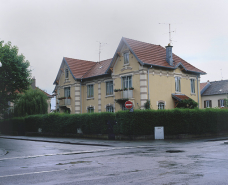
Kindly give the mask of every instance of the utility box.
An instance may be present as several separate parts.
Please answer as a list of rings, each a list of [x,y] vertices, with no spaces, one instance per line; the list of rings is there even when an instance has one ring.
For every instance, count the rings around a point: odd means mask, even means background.
[[[154,127],[154,132],[155,140],[160,139],[164,139],[164,127]]]

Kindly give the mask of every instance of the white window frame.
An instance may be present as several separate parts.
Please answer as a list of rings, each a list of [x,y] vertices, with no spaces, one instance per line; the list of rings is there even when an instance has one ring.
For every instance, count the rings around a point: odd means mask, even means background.
[[[87,99],[91,99],[94,98],[94,84],[88,84],[87,87]],[[91,91],[91,89],[92,89],[92,90]],[[92,93],[91,94],[91,92],[92,92]]]
[[[220,107],[224,107],[225,102],[224,99],[220,99],[219,102],[220,100]]]
[[[181,77],[179,76],[175,76],[175,92],[181,92]]]
[[[124,61],[124,65],[129,64],[129,54],[131,53],[127,52],[125,52],[123,53]]]
[[[131,86],[132,88],[132,82],[133,84],[132,79],[132,75],[128,75],[120,77],[123,79],[121,79],[122,83],[122,88],[125,89],[123,88],[128,88],[128,91]],[[126,77],[126,81],[125,79]]]
[[[108,105],[107,107],[106,105],[106,112],[114,112],[114,107],[112,105]]]
[[[165,108],[165,103],[163,102],[159,102],[158,105],[158,110],[164,110]]]
[[[112,96],[113,94],[113,81],[106,81],[106,96]]]
[[[191,78],[193,79],[190,79],[191,93],[191,94],[195,94],[195,79]]]
[[[210,101],[212,100],[205,100],[206,104],[205,102],[206,106],[205,108],[211,108],[210,105]]]
[[[65,79],[69,79],[69,69],[67,67],[65,70]]]
[[[87,108],[87,113],[94,113],[95,110],[95,108],[92,106]],[[93,110],[93,111],[92,110]],[[91,111],[92,111],[92,112]]]

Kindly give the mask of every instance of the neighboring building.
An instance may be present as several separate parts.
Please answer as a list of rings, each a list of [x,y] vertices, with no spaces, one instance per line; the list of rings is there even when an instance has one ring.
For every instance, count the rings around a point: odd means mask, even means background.
[[[220,80],[222,81],[217,81],[201,83],[200,85],[201,89],[201,93],[202,107],[205,108],[224,107],[224,99],[227,99],[228,91],[228,80]]]
[[[144,103],[150,98],[152,109],[170,109],[175,108],[179,100],[191,98],[200,104],[201,100],[200,91],[200,75],[207,73],[193,66],[176,55],[172,54],[172,46],[163,47],[159,45],[155,45],[126,38],[122,38],[116,51],[112,59],[105,60],[98,63],[94,62],[75,59],[64,57],[54,83],[56,86],[55,88],[57,109],[61,112],[66,111],[73,113],[100,112],[113,112],[125,109],[124,104],[127,99],[132,101],[135,109],[144,108]],[[117,89],[126,89],[126,91],[120,91]]]
[[[36,80],[34,77],[32,80],[32,84],[31,85],[33,89],[37,89],[44,93],[47,97],[48,98],[47,101],[48,107],[48,111],[46,112],[50,113],[51,111],[51,100],[53,97],[53,96],[42,90],[38,87],[36,87]]]

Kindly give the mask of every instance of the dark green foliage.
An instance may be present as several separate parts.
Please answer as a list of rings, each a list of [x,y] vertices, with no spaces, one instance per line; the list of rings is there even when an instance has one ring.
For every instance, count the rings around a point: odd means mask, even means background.
[[[89,114],[90,113],[82,114],[62,114],[58,113],[39,115],[33,115],[22,118],[17,118],[0,120],[0,133],[7,134],[17,133],[22,136],[26,132],[37,132],[38,128],[42,128],[43,133],[52,134],[77,134],[77,129],[81,128],[84,134],[108,134],[108,120],[113,123],[118,122],[114,126],[114,134],[121,134],[130,136],[133,135],[154,135],[154,127],[159,126],[164,126],[165,135],[192,134],[201,134],[210,133],[214,134],[219,133],[228,133],[228,109],[173,109],[171,110],[135,110],[134,112],[122,111],[115,113],[110,113],[106,112]]]
[[[22,55],[18,55],[18,49],[16,46],[12,46],[10,42],[6,43],[8,44],[3,44],[3,41],[0,41],[0,62],[2,63],[2,67],[0,67],[0,114],[7,112],[8,106],[9,108],[8,101],[12,102],[16,99],[16,95],[19,91],[19,94],[25,90],[27,90],[31,82],[29,76],[30,78],[30,72],[28,69],[29,65],[30,65],[28,61],[25,61],[25,57],[21,54]]]
[[[186,99],[179,101],[177,105],[177,108],[185,108],[192,109],[197,108],[198,104],[198,103],[191,99]]]
[[[144,108],[148,110],[149,108],[150,110],[151,105],[150,100],[147,100],[144,104]]]
[[[19,116],[22,117],[27,115],[42,114],[46,114],[47,112],[48,107],[47,100],[47,96],[42,92],[38,89],[34,89],[34,91],[31,87],[29,90],[25,91],[25,93],[21,94],[18,95],[18,99],[15,103],[15,108],[14,110],[15,116]]]

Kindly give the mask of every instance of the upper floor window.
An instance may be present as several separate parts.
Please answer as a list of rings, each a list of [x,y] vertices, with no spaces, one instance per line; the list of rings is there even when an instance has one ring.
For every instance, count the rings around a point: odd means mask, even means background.
[[[218,107],[224,107],[225,104],[224,99],[220,99],[219,101],[218,99]]]
[[[191,89],[191,93],[194,93],[195,95],[195,79],[190,79]]]
[[[129,52],[127,52],[123,54],[124,56],[124,64],[128,64],[129,62]]]
[[[175,77],[175,91],[177,92],[181,92],[181,88],[180,77]]]
[[[106,83],[106,95],[113,95],[113,81],[109,81],[107,82]]]
[[[64,97],[68,98],[69,96],[70,98],[70,87],[66,87],[65,89],[64,87]]]
[[[106,112],[114,112],[113,106],[106,106]]]
[[[204,103],[204,108],[211,108],[212,107],[212,103],[211,100],[205,100]]]
[[[94,107],[88,107],[87,112],[90,113],[94,113]]]
[[[159,102],[158,105],[158,109],[160,110],[165,109],[165,104],[163,102]]]
[[[65,78],[68,79],[69,77],[69,70],[67,69],[65,69]]]
[[[92,85],[87,85],[87,98],[93,98],[94,96],[94,86]]]
[[[132,76],[124,76],[126,77],[122,77],[122,88],[124,89],[125,88],[130,89],[128,88],[132,87]]]

